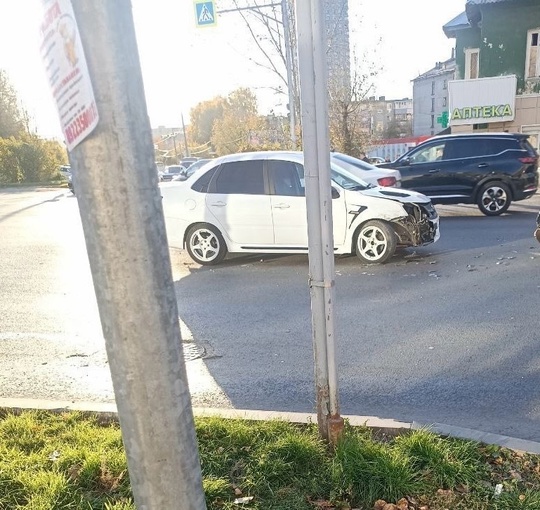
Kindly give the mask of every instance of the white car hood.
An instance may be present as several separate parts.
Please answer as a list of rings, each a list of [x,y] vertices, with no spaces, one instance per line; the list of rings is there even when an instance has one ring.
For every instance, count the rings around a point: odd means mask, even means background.
[[[360,191],[360,193],[371,197],[388,199],[404,203],[429,203],[430,199],[426,196],[420,193],[413,191],[400,188],[380,187],[375,187]]]

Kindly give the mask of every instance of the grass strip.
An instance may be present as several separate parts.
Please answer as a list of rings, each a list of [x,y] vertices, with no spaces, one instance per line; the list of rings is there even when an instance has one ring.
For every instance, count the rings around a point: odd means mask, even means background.
[[[218,418],[196,418],[196,426],[207,505],[209,510],[248,508],[260,510],[310,510],[347,509],[372,510],[540,510],[540,456],[523,453],[470,441],[441,437],[425,430],[407,431],[396,437],[383,437],[366,428],[346,426],[342,440],[333,452],[318,439],[316,426],[276,421],[259,422]],[[135,510],[119,424],[96,414],[73,412],[54,413],[42,411],[27,411],[19,414],[5,414],[0,417],[0,510],[28,509],[32,510],[73,509]],[[503,491],[494,490],[499,484]]]

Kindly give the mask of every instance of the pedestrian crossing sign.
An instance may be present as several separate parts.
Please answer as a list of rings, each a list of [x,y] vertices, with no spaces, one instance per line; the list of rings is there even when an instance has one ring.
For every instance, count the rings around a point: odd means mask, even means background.
[[[195,7],[196,21],[196,26],[198,27],[215,26],[217,21],[214,0],[196,1],[194,2]]]

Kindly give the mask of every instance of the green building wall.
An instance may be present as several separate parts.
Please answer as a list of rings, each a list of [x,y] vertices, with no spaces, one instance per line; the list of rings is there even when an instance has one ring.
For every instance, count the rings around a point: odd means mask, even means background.
[[[522,0],[517,2],[505,2],[481,6],[482,19],[481,28],[475,27],[458,32],[456,40],[456,61],[459,79],[464,79],[465,59],[464,50],[468,48],[480,48],[480,53],[479,77],[490,77],[513,74],[517,75],[517,94],[521,93],[524,88],[524,77],[527,48],[527,33],[529,29],[540,28],[540,0]]]

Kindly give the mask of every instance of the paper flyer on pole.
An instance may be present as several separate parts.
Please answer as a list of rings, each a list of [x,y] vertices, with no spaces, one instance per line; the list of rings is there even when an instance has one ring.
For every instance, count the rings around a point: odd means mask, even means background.
[[[90,76],[71,2],[70,0],[42,0],[44,14],[40,28],[42,43],[40,48],[47,75],[58,111],[62,129],[68,150],[72,150],[92,132],[99,122],[99,118]]]

